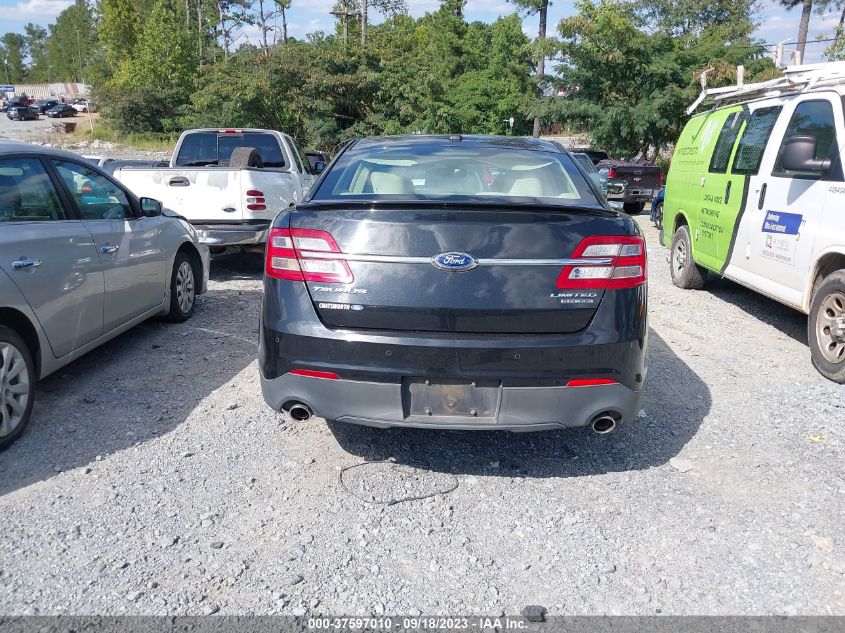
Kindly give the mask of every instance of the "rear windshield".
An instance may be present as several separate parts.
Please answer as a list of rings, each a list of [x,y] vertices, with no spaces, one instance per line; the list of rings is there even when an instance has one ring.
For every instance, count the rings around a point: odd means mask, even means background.
[[[566,154],[491,145],[480,145],[444,141],[443,143],[389,142],[382,146],[367,146],[360,149],[353,148],[340,156],[313,197],[314,201],[347,200],[389,200],[393,201],[489,199],[512,203],[570,206],[602,206],[583,176]]]
[[[285,168],[286,164],[279,142],[274,135],[270,134],[257,132],[237,133],[220,133],[212,131],[188,134],[183,140],[177,158],[176,165],[185,167],[196,166],[228,166],[233,150],[238,147],[253,147],[257,149],[265,167],[274,168]]]

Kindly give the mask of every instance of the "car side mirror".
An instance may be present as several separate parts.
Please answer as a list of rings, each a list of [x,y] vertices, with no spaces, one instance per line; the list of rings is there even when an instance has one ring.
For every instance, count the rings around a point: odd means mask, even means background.
[[[320,174],[324,171],[326,167],[326,163],[322,161],[316,161],[313,170],[315,174]]]
[[[820,160],[815,158],[817,144],[815,138],[808,136],[795,136],[786,140],[786,144],[781,159],[781,164],[784,170],[793,172],[816,173],[820,174],[829,170],[831,166],[831,161],[827,159]]]
[[[142,197],[140,200],[142,212],[145,217],[156,217],[162,215],[163,210],[161,201],[146,197]]]

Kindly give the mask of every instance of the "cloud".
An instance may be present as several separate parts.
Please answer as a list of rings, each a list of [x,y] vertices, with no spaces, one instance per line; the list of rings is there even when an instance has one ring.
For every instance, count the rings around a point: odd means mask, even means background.
[[[52,21],[55,17],[72,4],[72,0],[28,0],[9,6],[0,6],[0,18],[21,21],[27,20],[28,21]]]

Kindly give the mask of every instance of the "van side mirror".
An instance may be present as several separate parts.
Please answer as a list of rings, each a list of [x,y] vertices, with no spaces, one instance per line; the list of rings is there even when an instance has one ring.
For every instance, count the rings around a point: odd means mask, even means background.
[[[162,215],[162,203],[158,200],[146,197],[142,197],[140,200],[142,212],[145,217],[156,217]]]
[[[316,161],[313,170],[315,174],[320,174],[324,171],[326,167],[326,163],[322,161]]]
[[[781,165],[783,169],[793,172],[814,173],[820,174],[829,170],[832,162],[828,159],[820,160],[815,158],[817,144],[815,138],[808,136],[795,136],[786,140],[786,144],[781,159]]]

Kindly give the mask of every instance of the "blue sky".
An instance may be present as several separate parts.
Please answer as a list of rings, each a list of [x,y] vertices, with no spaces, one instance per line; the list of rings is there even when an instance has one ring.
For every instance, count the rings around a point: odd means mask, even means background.
[[[0,33],[11,31],[22,32],[25,24],[31,22],[46,25],[70,4],[72,0],[0,0]],[[319,30],[332,31],[333,18],[328,14],[335,0],[294,0],[289,15],[289,31],[292,36],[302,37],[308,33]],[[767,42],[778,42],[788,38],[795,38],[800,17],[800,8],[789,12],[785,10],[775,0],[762,0],[757,35]],[[498,16],[513,12],[515,6],[503,0],[469,0],[466,11],[467,18],[472,20],[494,21]],[[839,18],[838,14],[814,15],[811,20],[810,41],[820,34],[831,35]],[[573,11],[571,0],[553,0],[550,12],[549,26],[555,26],[559,20]],[[419,15],[437,8],[439,0],[409,0],[412,14]],[[807,62],[819,61],[825,45],[812,43],[808,45]],[[537,23],[536,16],[524,19],[525,32],[532,35],[536,33]]]

